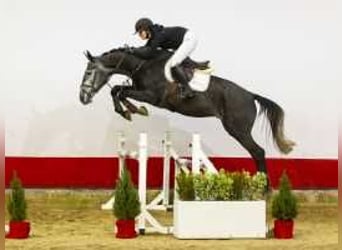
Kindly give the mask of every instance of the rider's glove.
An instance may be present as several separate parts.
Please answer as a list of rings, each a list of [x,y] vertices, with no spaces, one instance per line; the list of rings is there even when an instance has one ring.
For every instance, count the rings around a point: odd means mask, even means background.
[[[134,53],[134,47],[131,47],[126,44],[125,43],[124,49],[125,47],[125,52],[132,54]]]

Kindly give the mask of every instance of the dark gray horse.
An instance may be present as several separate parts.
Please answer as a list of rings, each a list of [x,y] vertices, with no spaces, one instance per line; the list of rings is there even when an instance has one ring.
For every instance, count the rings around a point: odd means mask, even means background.
[[[290,152],[295,144],[291,141],[286,139],[283,132],[284,113],[281,107],[274,102],[266,98],[248,91],[230,81],[214,76],[211,77],[210,84],[206,92],[195,92],[195,96],[190,99],[183,99],[179,98],[177,84],[168,82],[164,75],[164,65],[171,54],[167,52],[161,52],[159,56],[154,59],[148,60],[143,60],[131,54],[124,49],[115,49],[94,58],[87,50],[86,55],[89,61],[82,82],[80,94],[80,99],[83,104],[89,104],[94,96],[109,80],[113,74],[122,74],[132,78],[132,86],[114,86],[111,91],[115,110],[117,112],[125,118],[130,120],[132,113],[147,115],[147,110],[143,107],[138,108],[126,99],[129,98],[142,102],[148,103],[158,107],[163,108],[189,116],[198,117],[216,117],[221,120],[224,129],[242,145],[252,156],[257,166],[257,170],[267,173],[265,162],[265,154],[264,149],[257,144],[252,137],[251,132],[257,114],[256,101],[261,105],[260,113],[264,113],[267,117],[269,121],[274,141],[280,151],[286,154]],[[128,110],[123,110],[122,103]]]

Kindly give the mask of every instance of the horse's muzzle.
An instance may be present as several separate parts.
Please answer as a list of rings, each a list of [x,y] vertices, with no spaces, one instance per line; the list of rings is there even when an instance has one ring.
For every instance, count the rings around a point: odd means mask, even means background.
[[[83,91],[81,91],[80,94],[80,100],[82,104],[86,105],[90,103],[91,103],[91,97],[87,92]]]

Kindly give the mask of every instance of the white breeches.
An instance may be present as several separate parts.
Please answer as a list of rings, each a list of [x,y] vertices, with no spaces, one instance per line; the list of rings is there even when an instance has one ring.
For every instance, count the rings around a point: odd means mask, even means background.
[[[183,41],[179,48],[174,52],[173,56],[169,59],[165,65],[164,70],[165,75],[166,79],[170,82],[174,81],[173,80],[171,72],[171,68],[176,66],[182,63],[185,58],[191,55],[191,54],[195,49],[197,47],[197,43],[198,41],[195,35],[191,31],[187,31],[184,36]]]
[[[191,31],[187,31],[184,36],[183,41],[179,48],[177,49],[173,55],[169,60],[168,64],[169,64],[171,68],[180,64],[186,57],[190,56],[197,46],[198,41],[196,36]]]

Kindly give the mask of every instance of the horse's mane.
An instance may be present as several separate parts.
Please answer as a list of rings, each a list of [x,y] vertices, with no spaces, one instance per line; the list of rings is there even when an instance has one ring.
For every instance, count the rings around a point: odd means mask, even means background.
[[[117,47],[119,48],[114,48],[101,54],[100,57],[102,61],[112,61],[113,57],[114,57],[115,53],[120,52],[124,53],[128,53],[127,51],[127,47]],[[157,53],[151,60],[162,60],[170,57],[172,53],[172,52],[165,50],[160,49]]]
[[[114,48],[110,50],[103,53],[103,55],[102,53],[100,57],[102,57],[107,56],[116,52],[125,52],[126,50],[126,48],[124,47],[120,47],[118,48]]]
[[[117,60],[116,54],[117,52],[121,52],[125,53],[126,48],[122,47],[118,47],[120,48],[115,48],[105,52],[100,55],[99,58],[103,63],[107,64],[111,64],[111,62],[115,61],[116,58]]]

